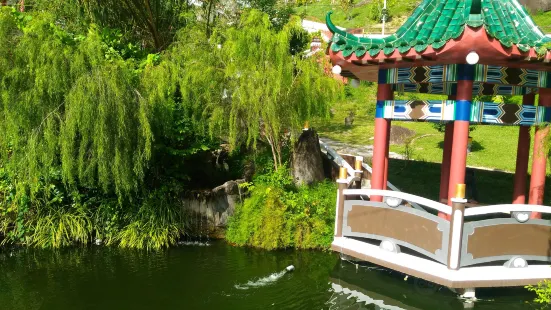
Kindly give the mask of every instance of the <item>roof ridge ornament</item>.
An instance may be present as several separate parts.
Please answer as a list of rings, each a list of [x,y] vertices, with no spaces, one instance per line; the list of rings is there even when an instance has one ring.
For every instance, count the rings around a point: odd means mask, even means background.
[[[489,36],[500,42],[505,49],[515,46],[522,52],[527,52],[533,49],[540,55],[545,54],[551,47],[551,38],[544,35],[542,31],[538,28],[526,10],[515,0],[442,0],[438,1],[430,0],[423,0],[402,26],[393,34],[389,36],[356,36],[336,27],[331,20],[332,11],[326,15],[326,23],[329,30],[335,35],[331,44],[332,52],[346,51],[346,57],[353,55],[357,57],[364,57],[367,50],[372,57],[378,55],[382,50],[386,55],[390,55],[396,50],[403,54],[413,49],[420,53],[430,47],[434,50],[442,49],[450,40],[459,38],[463,33],[466,27],[476,28],[483,27]]]

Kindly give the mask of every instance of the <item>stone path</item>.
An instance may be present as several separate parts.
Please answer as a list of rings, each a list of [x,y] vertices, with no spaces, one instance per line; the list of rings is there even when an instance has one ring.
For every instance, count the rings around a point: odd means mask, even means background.
[[[358,156],[363,156],[365,159],[372,158],[373,154],[373,145],[356,145],[334,140],[324,137],[320,137],[320,140],[326,143],[330,147],[340,154],[346,154]],[[493,171],[497,172],[512,173],[511,171],[485,167],[468,165],[469,168],[473,168],[479,170]],[[405,159],[405,156],[394,152],[389,152],[389,157],[395,159]],[[413,159],[409,159],[413,161]]]
[[[324,137],[320,137],[320,140],[326,143],[330,147],[340,154],[348,154],[358,156],[363,156],[365,160],[368,158],[372,158],[373,154],[373,145],[357,145],[345,143],[346,142],[337,141]],[[395,159],[404,159],[403,155],[393,152],[389,152],[389,157]]]

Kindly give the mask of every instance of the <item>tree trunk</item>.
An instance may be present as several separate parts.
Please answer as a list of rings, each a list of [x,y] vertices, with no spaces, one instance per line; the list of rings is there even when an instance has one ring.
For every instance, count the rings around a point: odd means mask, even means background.
[[[147,14],[146,21],[150,31],[153,37],[156,50],[159,51],[162,49],[163,45],[158,31],[156,27],[156,20],[154,19],[149,0],[145,0],[146,10],[147,8]]]
[[[273,143],[271,139],[266,135],[267,140],[271,148],[272,153],[274,162],[274,167],[275,171],[277,171],[279,166],[278,163],[277,158],[277,154]]]
[[[313,130],[310,129],[303,132],[295,145],[292,160],[292,168],[294,180],[297,185],[301,185],[305,184],[309,185],[324,180],[324,173],[322,155],[319,143],[319,139],[317,133]]]
[[[211,16],[213,13],[213,8],[214,0],[210,0],[208,4],[208,8],[206,22],[206,33],[207,37],[210,37],[211,33],[211,26],[212,28],[211,20]],[[213,21],[212,22],[213,24]]]

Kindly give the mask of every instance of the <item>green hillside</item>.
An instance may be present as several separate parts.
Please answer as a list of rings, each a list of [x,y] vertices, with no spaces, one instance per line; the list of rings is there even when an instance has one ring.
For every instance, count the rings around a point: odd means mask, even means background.
[[[296,7],[295,12],[306,19],[321,22],[325,21],[325,16],[329,11],[333,11],[332,19],[336,25],[347,28],[363,28],[366,33],[380,33],[381,29],[381,13],[383,5],[383,0],[372,0],[354,1],[347,13],[342,4],[344,0],[319,0]],[[415,8],[421,2],[418,0],[387,0],[387,5],[390,18],[387,27],[388,31],[392,31],[399,27],[405,19]],[[551,33],[551,11],[549,12],[537,12],[532,14],[534,20],[546,33]]]

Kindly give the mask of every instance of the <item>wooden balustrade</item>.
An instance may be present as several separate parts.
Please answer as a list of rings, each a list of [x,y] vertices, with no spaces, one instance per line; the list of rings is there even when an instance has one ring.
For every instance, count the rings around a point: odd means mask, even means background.
[[[503,261],[519,257],[528,260],[551,261],[551,224],[547,221],[534,219],[522,221],[522,217],[481,219],[469,221],[469,217],[519,212],[523,213],[538,212],[551,214],[551,207],[528,205],[500,205],[465,208],[466,200],[460,197],[454,198],[452,207],[447,205],[418,196],[406,193],[386,190],[360,189],[352,189],[348,187],[353,184],[352,177],[339,181],[338,206],[340,215],[337,220],[338,236],[362,238],[383,241],[388,240],[431,258],[455,270],[467,266],[482,263]],[[426,211],[405,207],[406,202],[416,203],[434,211],[451,215],[450,222]],[[383,203],[373,202],[366,199],[372,195],[386,197]],[[390,203],[390,198],[396,199]]]

